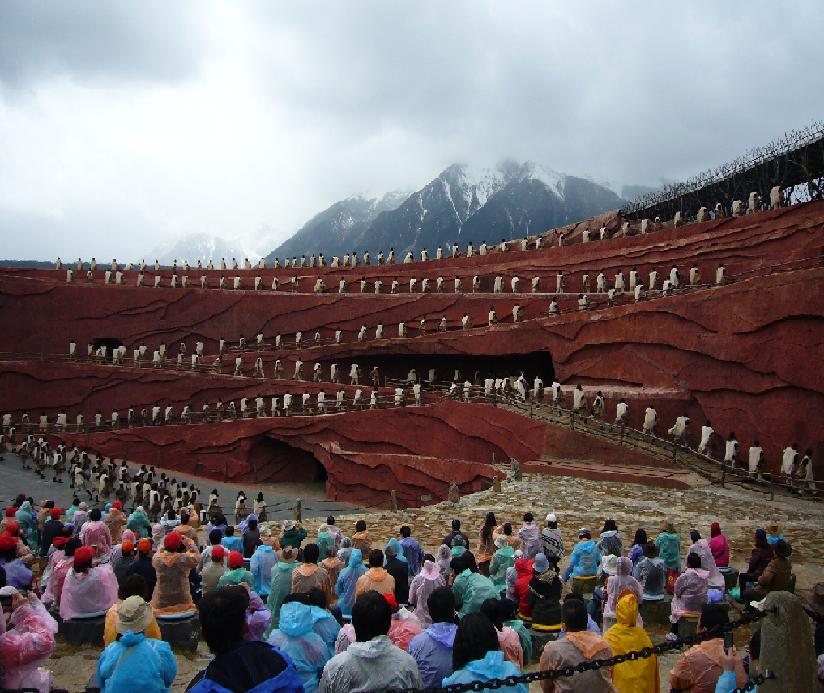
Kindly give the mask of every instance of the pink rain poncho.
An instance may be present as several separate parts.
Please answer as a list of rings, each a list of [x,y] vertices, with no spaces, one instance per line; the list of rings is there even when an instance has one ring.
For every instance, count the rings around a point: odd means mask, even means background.
[[[99,558],[109,556],[112,546],[112,538],[109,529],[103,521],[93,521],[89,520],[82,526],[79,537],[84,546],[96,547],[96,556]]]
[[[118,585],[117,580],[110,565],[106,564],[97,567],[93,567],[84,572],[79,573],[72,569],[67,574],[64,582],[60,599],[60,615],[63,620],[92,615],[103,615],[117,601],[118,593]]]
[[[631,591],[636,597],[639,604],[643,601],[643,588],[637,579],[632,576],[633,563],[628,557],[619,557],[617,563],[617,568],[616,575],[608,577],[606,585],[607,599],[604,609],[604,615],[615,616],[616,612],[616,604],[622,593],[626,590]]]
[[[9,689],[32,688],[41,693],[48,693],[51,687],[51,673],[46,669],[41,667],[52,653],[55,644],[54,635],[57,631],[57,624],[34,594],[30,592],[29,601],[18,607],[11,615],[8,630],[0,636],[0,680],[0,686]]]
[[[671,607],[671,620],[674,624],[684,613],[693,613],[700,614],[704,605],[707,604],[708,578],[708,571],[698,568],[689,568],[676,580]]]
[[[264,640],[264,634],[269,627],[272,616],[268,608],[263,602],[257,593],[253,591],[249,593],[250,600],[246,616],[248,628],[246,640],[253,641],[260,641]]]
[[[716,589],[725,590],[725,581],[723,576],[718,569],[707,539],[702,539],[691,545],[687,553],[694,553],[700,556],[701,560],[701,568],[708,572],[708,584],[710,589]]]
[[[390,628],[388,634],[389,639],[398,647],[405,651],[408,651],[409,644],[414,637],[422,632],[421,623],[412,612],[405,608],[401,608],[395,613],[393,613]]]
[[[439,587],[445,586],[446,582],[441,574],[437,564],[431,561],[426,561],[420,573],[413,578],[409,588],[409,601],[415,608],[415,615],[424,629],[432,625],[432,620],[428,610],[427,601],[432,592]]]
[[[65,557],[65,553],[63,557],[55,561],[49,576],[43,598],[44,603],[48,604],[59,603],[64,583],[67,575],[73,566],[74,557]]]

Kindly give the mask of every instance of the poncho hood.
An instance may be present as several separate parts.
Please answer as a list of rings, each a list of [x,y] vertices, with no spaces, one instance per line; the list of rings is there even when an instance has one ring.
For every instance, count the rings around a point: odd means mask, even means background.
[[[433,623],[430,627],[426,629],[427,634],[434,640],[448,648],[453,648],[454,642],[457,629],[457,625],[452,623],[439,622]]]
[[[293,637],[297,637],[305,634],[311,631],[314,623],[314,620],[310,606],[297,602],[291,602],[282,605],[280,611],[279,629],[288,635]]]

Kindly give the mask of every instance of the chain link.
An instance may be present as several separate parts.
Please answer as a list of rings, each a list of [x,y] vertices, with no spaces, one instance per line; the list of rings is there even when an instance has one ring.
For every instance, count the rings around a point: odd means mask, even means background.
[[[419,693],[424,690],[430,693],[461,693],[471,691],[495,690],[505,687],[512,687],[522,684],[573,676],[577,673],[596,670],[606,667],[613,667],[624,662],[647,658],[653,655],[657,656],[673,650],[677,650],[719,637],[725,633],[759,620],[777,611],[776,607],[764,611],[748,612],[739,619],[700,634],[684,637],[672,642],[668,641],[608,658],[583,661],[577,665],[527,673],[520,675],[480,682],[463,683],[425,689],[411,688],[403,688],[383,689],[383,693]],[[769,671],[760,675],[738,691],[751,691],[757,685],[775,676]],[[367,693],[382,693],[376,690]]]

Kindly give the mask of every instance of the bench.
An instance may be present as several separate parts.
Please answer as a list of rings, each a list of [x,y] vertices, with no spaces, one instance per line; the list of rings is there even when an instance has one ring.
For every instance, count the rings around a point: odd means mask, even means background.
[[[585,577],[572,577],[572,591],[585,595],[593,595],[597,582],[597,576],[587,576]]]
[[[550,642],[557,640],[560,633],[560,625],[558,629],[554,631],[546,630],[536,630],[531,627],[528,631],[532,642],[532,661],[535,662],[539,660],[546,645]]]
[[[163,640],[167,642],[173,649],[191,652],[196,652],[200,638],[200,626],[198,613],[196,611],[189,614],[171,616],[156,616]]]
[[[79,617],[67,620],[58,619],[58,632],[71,646],[80,646],[85,644],[102,647],[104,639],[105,614],[86,617]]]

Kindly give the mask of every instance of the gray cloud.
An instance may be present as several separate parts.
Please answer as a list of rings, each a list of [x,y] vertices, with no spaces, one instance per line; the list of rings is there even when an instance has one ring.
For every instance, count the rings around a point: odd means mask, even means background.
[[[263,226],[284,237],[325,205],[352,193],[417,188],[453,161],[532,159],[567,173],[588,174],[616,185],[677,179],[722,162],[791,128],[806,124],[824,112],[824,78],[817,68],[820,27],[824,25],[824,4],[811,0],[783,7],[770,2],[615,3],[606,1],[554,3],[473,1],[398,3],[372,1],[277,3],[24,3],[0,2],[0,83],[0,147],[0,233],[6,253],[30,256],[44,243],[38,256],[65,255],[137,255],[176,234],[206,231],[253,245]],[[25,241],[10,233],[12,220],[37,220],[38,234]]]

